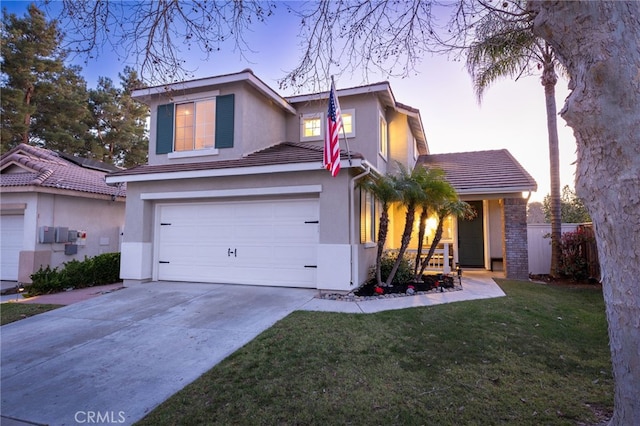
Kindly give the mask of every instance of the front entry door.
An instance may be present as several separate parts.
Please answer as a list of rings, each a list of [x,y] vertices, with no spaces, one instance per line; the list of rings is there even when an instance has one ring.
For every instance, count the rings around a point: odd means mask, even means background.
[[[459,263],[461,267],[485,267],[484,256],[483,208],[483,201],[470,201],[469,204],[473,207],[477,214],[475,218],[471,220],[458,219],[458,253]]]

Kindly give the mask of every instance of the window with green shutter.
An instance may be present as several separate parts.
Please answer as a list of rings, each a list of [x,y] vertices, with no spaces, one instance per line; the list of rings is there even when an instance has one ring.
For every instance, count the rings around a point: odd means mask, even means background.
[[[173,135],[174,113],[174,104],[159,105],[157,109],[156,126],[156,154],[166,154],[173,151]]]
[[[229,148],[233,147],[234,141],[234,94],[229,94],[231,95],[220,96],[216,98],[217,103],[216,107],[216,121],[215,148]]]
[[[157,112],[156,154],[164,154],[175,152],[193,151],[217,148],[232,148],[234,141],[234,94],[190,102],[160,105]]]

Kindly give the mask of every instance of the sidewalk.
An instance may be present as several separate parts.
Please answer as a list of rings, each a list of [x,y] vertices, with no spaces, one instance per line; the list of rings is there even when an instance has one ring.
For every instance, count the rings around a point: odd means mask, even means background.
[[[464,273],[462,280],[462,291],[457,291],[392,298],[382,298],[378,300],[354,301],[331,300],[318,298],[312,298],[300,308],[300,310],[351,313],[373,313],[382,311],[393,310],[470,300],[499,297],[505,296],[500,287],[491,278],[502,274],[483,271],[469,271]],[[124,289],[122,282],[110,285],[98,286],[52,294],[25,298],[20,295],[14,294],[0,296],[0,302],[34,303],[64,305],[69,305],[101,295]]]
[[[33,304],[45,304],[68,305],[83,301],[104,294],[110,293],[124,288],[121,282],[120,283],[91,287],[51,294],[37,296],[26,298],[19,294],[7,294],[0,296],[0,302],[3,303],[7,302]]]

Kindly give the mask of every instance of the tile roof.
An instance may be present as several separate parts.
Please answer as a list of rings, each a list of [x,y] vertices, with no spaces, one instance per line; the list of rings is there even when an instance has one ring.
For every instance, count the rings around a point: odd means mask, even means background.
[[[0,157],[0,188],[33,186],[47,188],[52,188],[104,195],[117,196],[125,196],[125,187],[120,188],[109,186],[105,183],[105,170],[114,168],[104,163],[71,156],[67,154],[61,154],[45,149],[24,144],[20,144]]]
[[[418,162],[429,167],[442,169],[446,174],[446,178],[456,190],[460,194],[505,193],[510,192],[533,191],[537,190],[537,184],[533,178],[506,149],[498,150],[424,155],[419,157]]]
[[[253,152],[239,159],[211,161],[207,162],[154,165],[142,165],[129,169],[109,174],[110,177],[138,175],[145,174],[179,172],[248,167],[315,162],[323,162],[323,148],[307,143],[282,142],[258,151]],[[359,153],[351,152],[351,158],[365,158]],[[348,156],[346,151],[341,150],[341,160],[346,160]]]

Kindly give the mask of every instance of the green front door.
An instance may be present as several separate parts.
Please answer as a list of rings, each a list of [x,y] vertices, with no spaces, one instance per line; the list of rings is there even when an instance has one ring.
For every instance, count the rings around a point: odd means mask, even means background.
[[[468,202],[475,210],[477,214],[475,218],[471,220],[458,219],[458,255],[459,263],[462,268],[467,267],[485,267],[484,256],[484,243],[483,220],[483,205],[482,201],[472,201]]]

